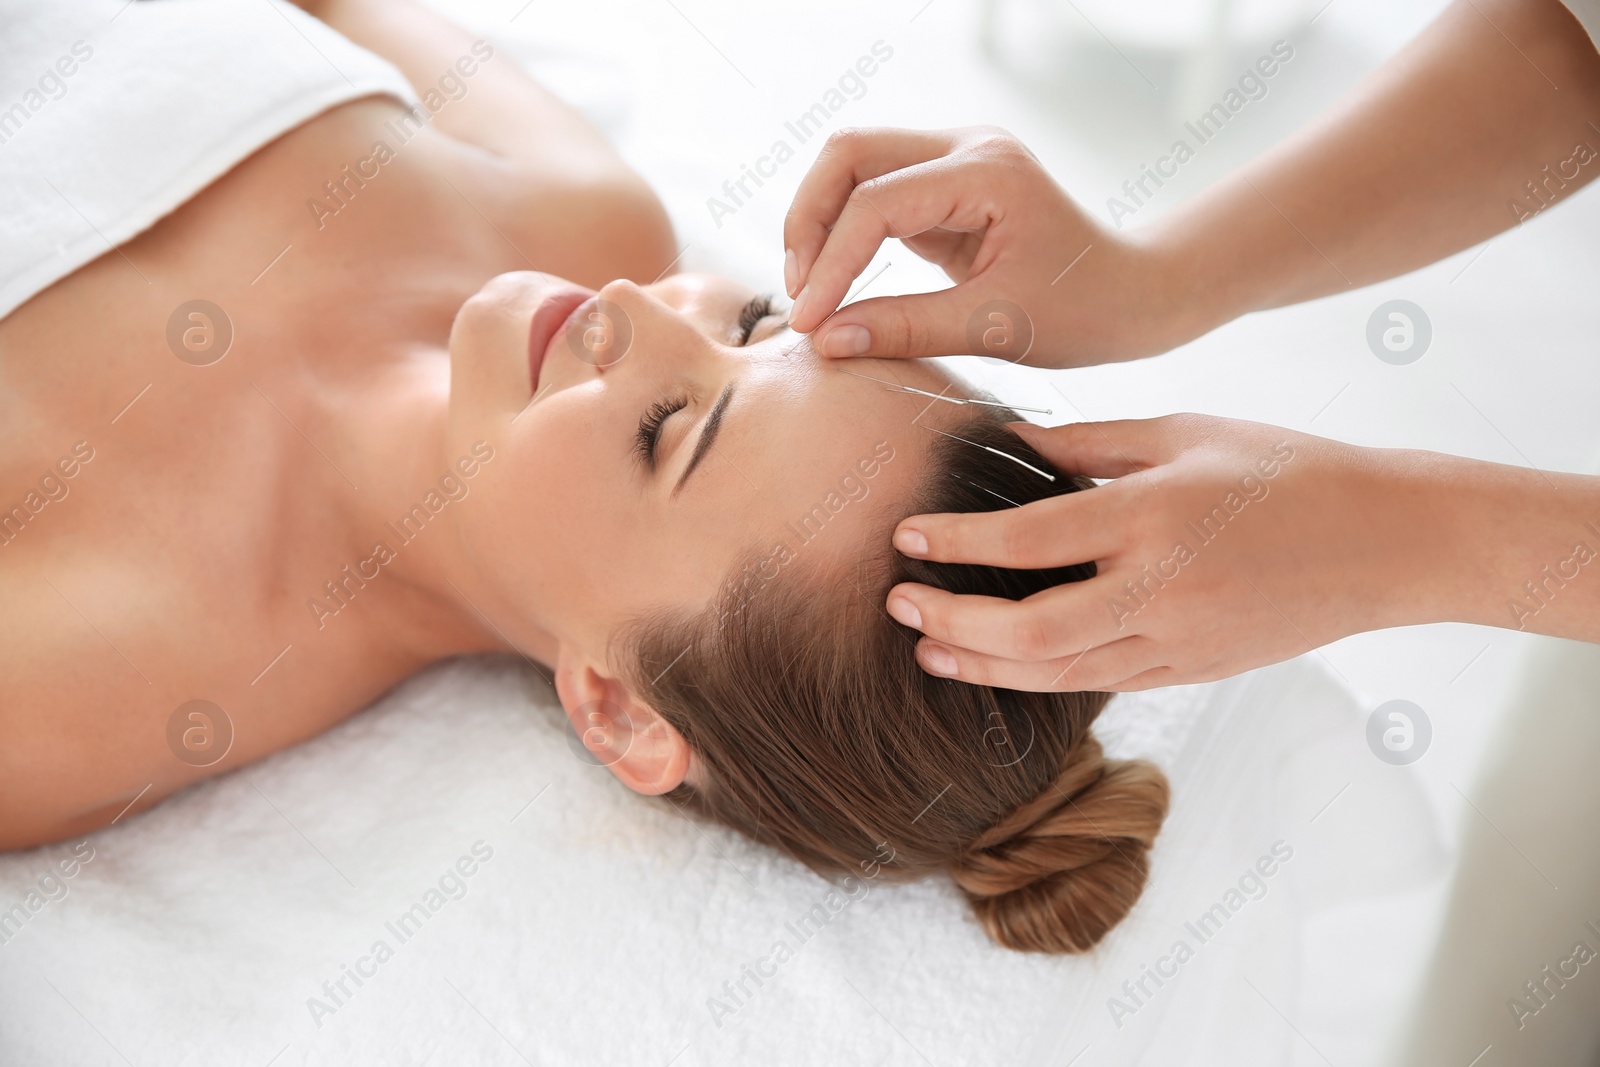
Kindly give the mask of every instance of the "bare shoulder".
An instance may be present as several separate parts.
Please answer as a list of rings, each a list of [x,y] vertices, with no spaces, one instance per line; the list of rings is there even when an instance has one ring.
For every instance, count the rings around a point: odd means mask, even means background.
[[[418,92],[420,103],[403,123],[425,124],[462,149],[464,194],[482,200],[480,207],[524,257],[539,260],[537,267],[593,286],[621,276],[649,282],[661,274],[678,255],[670,225],[657,196],[594,126],[526,73],[511,54],[413,0],[302,0],[302,6],[334,29],[395,64]]]
[[[149,752],[129,750],[156,747],[147,730],[127,729],[128,724],[158,719],[161,693],[105,645],[106,638],[85,616],[105,609],[103,598],[86,592],[82,575],[45,574],[40,552],[21,559],[21,538],[0,553],[0,602],[9,607],[0,617],[0,733],[7,741],[0,749],[0,851],[37,845],[104,825],[118,813],[98,810],[111,804],[125,808],[139,793],[140,806],[146,806],[184,784],[181,774],[135,781],[145,769],[162,766]],[[136,587],[126,587],[118,593],[137,600]]]
[[[621,276],[650,282],[677,254],[666,212],[649,186],[609,151],[601,152],[561,121],[529,134],[524,154],[505,156],[463,138],[442,121],[459,102],[430,91],[412,108],[389,96],[347,102],[291,131],[252,155],[144,242],[152,250],[189,258],[237,248],[236,262],[195,264],[206,274],[221,266],[250,283],[281,249],[322,254],[413,286],[425,282],[441,298],[458,303],[488,277],[508,270],[539,269],[594,286]]]

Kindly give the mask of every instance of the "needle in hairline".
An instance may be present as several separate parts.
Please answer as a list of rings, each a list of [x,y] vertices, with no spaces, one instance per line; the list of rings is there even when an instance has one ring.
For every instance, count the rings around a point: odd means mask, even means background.
[[[920,424],[926,429],[974,446],[1007,459],[1022,466],[1052,482],[1056,480],[1055,476],[1030,464],[1023,460],[1006,452],[936,428],[925,424]]]

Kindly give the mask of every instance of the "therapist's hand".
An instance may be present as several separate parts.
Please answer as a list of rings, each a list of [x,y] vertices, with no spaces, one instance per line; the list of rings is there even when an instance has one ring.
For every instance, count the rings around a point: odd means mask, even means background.
[[[892,542],[901,553],[922,558],[1030,569],[1096,562],[1096,577],[1043,591],[1021,601],[954,594],[919,584],[897,584],[888,595],[887,610],[900,621],[923,631],[917,659],[931,673],[1017,690],[1129,690],[1219,678],[1288,658],[1357,631],[1434,619],[1447,611],[1428,590],[1463,584],[1459,561],[1451,574],[1449,535],[1431,533],[1461,519],[1443,502],[1433,454],[1359,448],[1270,426],[1192,414],[1148,420],[1066,425],[1052,430],[1014,423],[1020,435],[1061,469],[1110,482],[1014,508],[985,513],[912,516],[898,525]]]
[[[1155,241],[1140,242],[1101,227],[1070,199],[1022,144],[1000,129],[983,127],[941,131],[853,129],[833,134],[799,188],[785,223],[785,284],[794,301],[789,323],[798,332],[811,333],[823,355],[899,357],[979,353],[1054,368],[1135,358],[1166,350],[1215,325],[1198,319],[1204,301],[1186,300],[1185,283]],[[852,284],[888,237],[898,237],[913,252],[942,268],[957,285],[935,293],[861,300],[834,314]]]

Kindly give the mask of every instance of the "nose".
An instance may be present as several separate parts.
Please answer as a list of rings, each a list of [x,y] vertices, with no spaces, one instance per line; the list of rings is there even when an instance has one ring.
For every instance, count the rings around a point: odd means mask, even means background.
[[[593,364],[604,374],[627,362],[634,362],[647,353],[651,362],[658,365],[663,360],[682,362],[694,359],[699,354],[709,354],[710,342],[683,311],[653,292],[629,280],[621,279],[607,283],[599,290],[595,304],[584,317],[582,346],[593,355]]]
[[[644,299],[646,295],[643,288],[629,279],[617,279],[607,283],[599,289],[598,294],[602,300],[606,300],[620,307],[633,304],[638,301]]]
[[[603,373],[623,360],[631,349],[633,341],[632,316],[618,298],[626,296],[614,281],[604,287],[588,302],[575,311],[575,319],[566,329],[566,344],[580,361]],[[632,297],[627,295],[626,300],[631,303]]]

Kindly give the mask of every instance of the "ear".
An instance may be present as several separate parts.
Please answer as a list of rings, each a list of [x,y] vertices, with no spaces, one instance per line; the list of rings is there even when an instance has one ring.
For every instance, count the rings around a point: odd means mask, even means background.
[[[629,788],[642,794],[657,795],[671,791],[683,782],[690,768],[691,750],[681,734],[652,707],[635,696],[622,681],[613,676],[605,666],[563,640],[556,656],[555,683],[556,691],[585,757],[605,766]]]

